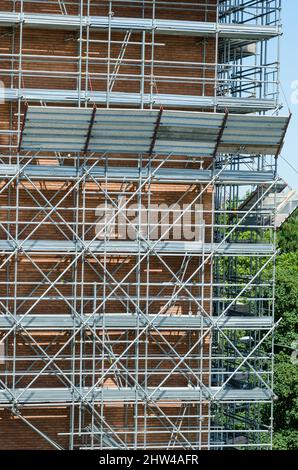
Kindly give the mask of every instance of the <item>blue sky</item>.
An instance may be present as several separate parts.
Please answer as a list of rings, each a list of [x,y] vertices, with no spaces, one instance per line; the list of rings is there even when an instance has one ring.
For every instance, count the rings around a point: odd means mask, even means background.
[[[288,184],[295,189],[298,189],[298,103],[293,103],[291,99],[294,90],[291,87],[293,82],[298,80],[298,0],[283,0],[283,28],[284,32],[281,41],[281,84],[292,112],[293,116],[282,153],[282,156],[292,165],[293,169],[281,158],[279,162],[279,173],[281,177],[285,179]],[[283,114],[287,112],[286,100],[282,94],[281,99],[285,106]],[[298,98],[298,93],[295,94]]]

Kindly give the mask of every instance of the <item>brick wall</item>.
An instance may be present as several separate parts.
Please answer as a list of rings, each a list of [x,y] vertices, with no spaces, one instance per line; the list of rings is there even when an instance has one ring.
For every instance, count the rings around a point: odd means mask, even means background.
[[[78,53],[77,33],[69,31],[24,28],[22,54],[50,56],[44,62],[31,57],[23,58],[23,86],[30,88],[43,88],[75,90],[78,84],[74,73],[78,70]],[[214,39],[209,39],[168,36],[159,36],[157,41],[163,45],[155,46],[155,75],[173,77],[182,74],[185,78],[180,83],[160,78],[156,82],[158,93],[213,95],[213,86],[202,82],[191,83],[185,79],[211,78],[215,75],[212,69],[188,67],[183,69],[163,67],[165,61],[190,62],[215,62]],[[70,332],[34,332],[29,335],[20,330],[15,336],[11,334],[6,342],[6,364],[0,366],[0,378],[7,386],[12,387],[14,370],[17,387],[25,387],[33,380],[32,387],[57,387],[66,386],[54,367],[47,368],[40,378],[35,378],[45,363],[38,358],[38,345],[52,356],[69,340]],[[47,288],[47,283],[40,284],[44,279],[41,271],[54,280],[71,262],[72,256],[46,255],[33,255],[34,264],[24,255],[19,253],[12,257],[0,274],[1,297],[8,296],[5,307],[24,315]],[[40,221],[45,214],[39,214],[36,208],[43,200],[39,192],[55,205],[71,186],[71,182],[35,182],[36,189],[27,182],[14,183],[0,195],[1,239],[7,239],[6,228],[14,238],[16,234],[16,209],[20,222],[17,228],[19,238],[26,238],[35,227],[33,222]],[[168,331],[159,334],[152,330],[149,335],[143,335],[139,342],[139,374],[135,373],[135,362],[129,354],[125,354],[122,363],[131,370],[135,379],[143,384],[145,365],[151,372],[146,386],[158,386],[174,366],[170,359],[168,342],[177,354],[184,355],[202,332]],[[56,288],[66,297],[77,296],[77,308],[86,314],[93,312],[94,304],[98,306],[104,295],[103,286],[97,286],[95,302],[93,283],[102,281],[103,269],[91,256],[86,256],[84,266],[79,260],[73,269],[67,271]],[[57,363],[71,381],[73,368],[78,372],[83,367],[84,375],[76,374],[75,385],[91,385],[101,378],[101,371],[110,367],[110,357],[103,358],[99,344],[95,363],[89,358],[94,355],[90,341],[90,332],[86,332],[70,346],[66,346]],[[66,407],[45,407],[38,409],[31,406],[20,411],[34,426],[64,447],[69,447],[69,438],[58,433],[68,432],[71,411],[78,425],[79,410]],[[171,274],[157,257],[152,257],[148,266],[144,260],[140,267],[139,279],[134,271],[127,280],[131,284],[122,286],[132,296],[136,294],[135,282],[145,283],[149,276],[150,283],[149,292],[141,285],[140,309],[145,308],[147,295],[153,298],[149,314],[158,314],[167,302],[158,298],[162,282],[171,282]],[[49,449],[54,447],[8,410],[0,409],[0,449]],[[119,403],[95,407],[109,424],[122,432],[123,440],[133,445],[132,429],[135,424],[136,407]],[[144,435],[144,413],[147,417],[147,428],[153,428],[167,422],[157,407],[138,405],[138,443],[168,443],[172,433]],[[170,185],[154,184],[150,186],[152,202],[174,204],[187,189],[188,195],[183,202],[189,203],[202,188],[189,188],[184,185]],[[87,240],[94,236],[93,230],[86,235],[86,227],[96,224],[95,209],[103,200],[102,194],[95,185],[89,183],[84,187],[85,197],[83,202],[83,188],[79,187],[79,206],[86,205],[85,234]],[[198,432],[202,431],[201,442],[207,441],[208,405],[203,403],[200,408],[190,404],[182,424],[194,427],[194,433],[185,434],[189,439],[198,440]],[[57,290],[51,289],[44,298],[31,310],[31,314],[71,314],[71,309],[67,303],[57,297]],[[180,8],[181,1],[169,12],[158,8],[156,17],[187,20],[215,21],[213,9],[193,11]],[[56,224],[62,220],[54,213],[49,224],[43,224],[35,233],[32,239],[62,240],[74,236],[69,228],[62,226],[64,236]],[[107,260],[99,257],[100,264],[106,263],[106,270],[119,282],[134,265],[134,257],[116,256]],[[117,80],[113,91],[140,92],[139,69],[131,64],[120,67],[120,73],[131,76],[132,80]],[[18,53],[19,36],[17,28],[13,34],[12,28],[1,28],[1,54]],[[187,300],[187,292],[181,291],[181,297],[163,313],[185,315],[198,313],[195,302]],[[1,104],[0,128],[14,131],[17,127],[17,104]],[[7,87],[18,87],[18,62],[5,59],[1,61],[2,77]],[[89,61],[89,73],[93,74],[91,84],[94,90],[105,90],[107,65]],[[123,331],[115,331],[108,334],[115,354],[120,354],[136,335],[132,330],[123,337]],[[76,198],[71,194],[63,203],[60,214],[75,230]],[[208,384],[210,365],[207,359],[200,361],[192,356],[184,361]],[[100,314],[135,312],[133,304],[124,305],[118,299],[105,302]],[[164,386],[187,386],[188,380],[194,383],[194,377],[178,370],[165,381]],[[26,2],[24,11],[59,14],[58,3],[50,5]],[[205,311],[210,312],[210,286],[190,287],[192,294],[198,297],[203,296]],[[90,45],[89,56],[99,59],[107,57],[107,46],[101,42]],[[211,222],[212,191],[207,191],[201,201],[205,210],[204,219],[207,224]],[[160,405],[161,409],[177,423],[177,416],[182,414],[182,403],[176,405]],[[183,262],[183,256],[168,256],[163,259],[172,271],[177,274]],[[141,45],[129,45],[124,58],[132,60],[141,59]],[[208,357],[211,339],[208,335],[194,352]],[[203,260],[195,256],[186,269],[185,278],[189,277]],[[115,374],[109,372],[103,386],[116,387],[118,378]],[[91,15],[102,15],[107,13],[106,9],[91,1]],[[210,265],[206,264],[203,275],[197,276],[196,281],[210,282]],[[131,16],[130,9],[118,6],[114,11],[116,16]],[[78,14],[77,2],[68,2],[67,9],[69,14]],[[0,145],[17,144],[9,136],[0,135]],[[104,32],[91,32],[92,39],[103,41],[108,36]],[[10,11],[12,2],[1,1],[0,11]],[[111,57],[118,57],[120,44],[112,44]],[[122,41],[125,33],[112,32],[113,41]],[[167,286],[163,291],[164,297],[171,297],[174,287]],[[114,184],[106,188],[110,193],[120,191],[120,185]],[[132,33],[131,42],[140,42],[140,34]],[[151,61],[151,45],[146,47],[146,60]],[[84,425],[90,424],[90,413],[86,409]],[[96,333],[101,341],[108,339],[99,329]],[[127,376],[123,378],[127,386],[133,385],[133,380]],[[74,364],[70,358],[74,350],[78,356]],[[37,164],[58,162],[35,159]],[[151,17],[150,8],[145,8],[144,17]],[[208,227],[205,232],[206,240],[210,240],[211,233]],[[144,188],[143,200],[146,204],[148,188]],[[75,445],[80,445],[82,439],[75,436]],[[125,165],[134,165],[127,155]],[[150,89],[149,79],[144,87],[147,93]],[[75,278],[78,282],[74,291],[71,285]],[[134,16],[141,16],[141,11],[134,9]],[[202,415],[202,422],[190,416]],[[143,358],[146,350],[149,358],[146,362]],[[84,359],[80,364],[81,345]],[[3,304],[0,309],[1,314],[6,313]],[[145,72],[150,74],[150,62]],[[109,293],[111,279],[106,286]],[[83,211],[78,211],[80,222]],[[82,236],[82,225],[77,231]],[[11,361],[14,356],[18,358],[18,362]],[[183,165],[171,162],[178,168]],[[128,190],[135,190],[133,184]],[[87,302],[81,302],[82,295]],[[1,339],[6,332],[0,332]],[[83,58],[86,51],[84,43]]]
[[[189,20],[190,18],[195,21],[215,21],[216,17],[216,8],[217,0],[186,0],[182,1],[176,0],[171,0],[166,3],[169,4],[165,7],[165,2],[156,0],[155,18],[166,19]],[[115,16],[126,17],[139,17],[152,18],[153,10],[148,1],[144,9],[141,1],[136,6],[136,2],[128,2],[123,5],[118,2],[112,3],[112,10]],[[23,6],[23,12],[28,13],[53,14],[61,14],[61,9],[58,2],[41,2],[39,5],[36,1],[24,0]],[[99,2],[96,0],[90,0],[90,15],[95,16],[104,16],[108,14],[109,10],[109,2]],[[80,14],[81,8],[81,4],[80,0],[63,0],[68,15],[76,15]],[[0,11],[12,11],[19,12],[21,8],[20,3],[12,0],[2,0],[0,6]],[[83,1],[83,14],[87,15],[88,1]]]

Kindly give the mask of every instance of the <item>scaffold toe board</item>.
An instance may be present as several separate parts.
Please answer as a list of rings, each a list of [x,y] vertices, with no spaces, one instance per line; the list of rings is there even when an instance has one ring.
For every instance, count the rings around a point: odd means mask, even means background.
[[[269,39],[279,35],[282,32],[278,26],[262,25],[226,24],[220,24],[212,22],[188,21],[167,20],[161,19],[137,18],[126,18],[113,16],[110,20],[108,16],[85,16],[45,14],[23,13],[6,12],[0,14],[0,26],[11,26],[16,25],[22,22],[27,27],[36,28],[41,27],[51,29],[77,30],[81,27],[88,27],[91,29],[100,29],[107,30],[110,26],[113,30],[124,31],[128,30],[139,31],[150,31],[154,30],[156,34],[167,34],[208,37],[218,34],[224,38],[239,38],[248,39],[254,41],[265,39]]]
[[[110,181],[134,181],[138,182],[140,178],[165,183],[208,183],[215,176],[215,184],[220,184],[225,183],[238,185],[241,184],[245,185],[253,183],[257,184],[268,183],[272,183],[275,178],[274,172],[270,171],[254,171],[236,170],[232,171],[228,170],[219,171],[181,168],[177,169],[173,168],[160,168],[150,172],[148,168],[123,167],[119,166],[111,167],[107,168],[99,165],[92,168],[88,166],[76,168],[72,166],[48,165],[43,164],[39,165],[34,165],[28,164],[19,166],[15,164],[0,164],[0,179],[6,179],[19,174],[19,179],[25,179],[28,177],[35,180],[41,180],[45,179],[54,180],[75,179],[85,173],[97,181],[105,180],[106,178]]]
[[[82,152],[87,150],[91,152],[127,153],[151,153],[150,149],[160,154],[184,155],[203,157],[213,157],[215,152],[228,153],[276,154],[281,145],[288,121],[288,117],[262,116],[228,115],[227,121],[224,114],[218,113],[204,113],[164,110],[159,120],[160,111],[156,110],[98,109],[95,116],[94,108],[30,107],[26,115],[21,142],[21,150],[32,151]]]
[[[133,330],[152,322],[153,327],[163,330],[171,329],[172,330],[192,330],[198,328],[208,328],[213,325],[224,330],[240,330],[244,329],[261,330],[268,330],[274,325],[274,321],[272,317],[240,317],[225,316],[217,318],[215,317],[206,317],[199,315],[186,316],[186,315],[144,315],[112,314],[80,315],[76,316],[60,314],[57,315],[53,314],[48,315],[42,314],[33,315],[28,314],[24,315],[18,315],[13,317],[9,315],[0,315],[0,326],[1,330],[8,330],[13,327],[16,322],[22,327],[29,331],[40,330],[70,330],[75,327],[79,327],[84,324],[86,328],[93,327],[100,329],[120,330],[124,329]]]
[[[178,108],[199,109],[217,109],[221,111],[228,109],[232,112],[243,113],[258,112],[271,110],[275,110],[277,103],[275,99],[267,98],[260,98],[248,97],[238,98],[234,96],[204,96],[179,94],[151,93],[134,93],[113,91],[108,94],[104,91],[98,91],[94,90],[90,91],[66,89],[37,89],[26,87],[21,89],[13,88],[4,88],[3,93],[7,102],[16,101],[19,99],[25,100],[29,102],[68,103],[76,104],[79,100],[90,103],[103,104],[105,105],[108,99],[113,106],[123,106],[138,107],[141,105],[159,108],[161,105]]]
[[[216,387],[192,388],[182,387],[162,388],[151,388],[143,390],[138,390],[126,388],[116,389],[118,388],[85,388],[79,389],[74,386],[74,389],[62,388],[35,388],[8,390],[0,390],[0,405],[10,404],[13,401],[23,405],[45,403],[71,403],[74,398],[78,401],[86,401],[101,402],[102,400],[110,402],[121,401],[128,403],[132,403],[136,400],[141,402],[150,396],[152,401],[161,402],[199,402],[203,399],[215,399],[234,402],[245,400],[247,401],[270,400],[272,396],[272,392],[266,388],[240,389],[234,389],[230,387]]]
[[[205,253],[217,253],[229,255],[237,254],[242,255],[258,254],[266,256],[274,253],[274,248],[272,244],[242,243],[214,243],[214,244],[198,242],[172,241],[135,241],[85,240],[83,243],[80,239],[76,242],[69,240],[38,240],[20,240],[16,241],[10,240],[0,240],[0,253],[6,253],[22,251],[30,253],[51,253],[76,254],[81,251],[91,252],[95,254],[106,253],[110,255],[146,253],[152,251],[163,254],[181,254],[185,255],[190,254],[200,256]]]

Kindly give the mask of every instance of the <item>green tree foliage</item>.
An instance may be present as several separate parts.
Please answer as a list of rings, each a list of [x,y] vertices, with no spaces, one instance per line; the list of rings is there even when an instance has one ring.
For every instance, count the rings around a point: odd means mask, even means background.
[[[276,320],[283,318],[276,333],[276,343],[290,347],[292,342],[297,339],[298,294],[298,245],[297,247],[297,251],[290,253],[284,253],[277,258],[276,281]],[[298,222],[297,224],[297,232],[298,230]]]
[[[298,210],[296,210],[282,227],[279,233],[279,246],[283,253],[298,252]]]
[[[275,392],[279,398],[275,405],[274,417],[275,419],[274,448],[282,450],[298,450],[298,365],[293,363],[292,359],[293,355],[293,342],[298,340],[298,211],[281,227],[278,236],[279,247],[283,253],[277,258],[276,281],[276,319],[283,318],[276,333],[275,340],[276,344],[275,365]]]
[[[290,430],[286,431],[276,432],[274,435],[274,449],[277,450],[297,450],[298,432],[297,430]]]

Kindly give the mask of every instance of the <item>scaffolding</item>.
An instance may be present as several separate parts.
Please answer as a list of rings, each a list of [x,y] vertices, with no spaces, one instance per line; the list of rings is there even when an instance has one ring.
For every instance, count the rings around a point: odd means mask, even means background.
[[[0,74],[5,85],[0,134],[0,196],[1,200],[0,241],[0,408],[35,432],[52,449],[272,449],[274,390],[273,386],[274,336],[274,293],[276,245],[275,201],[285,185],[277,176],[277,166],[290,118],[280,117],[278,41],[281,33],[280,0],[169,1],[149,0],[43,0],[6,1],[0,4],[0,31],[3,43],[0,55]],[[176,231],[181,225],[198,238],[191,238]],[[57,417],[54,427],[47,424],[51,415]],[[270,196],[271,207],[263,203]]]

